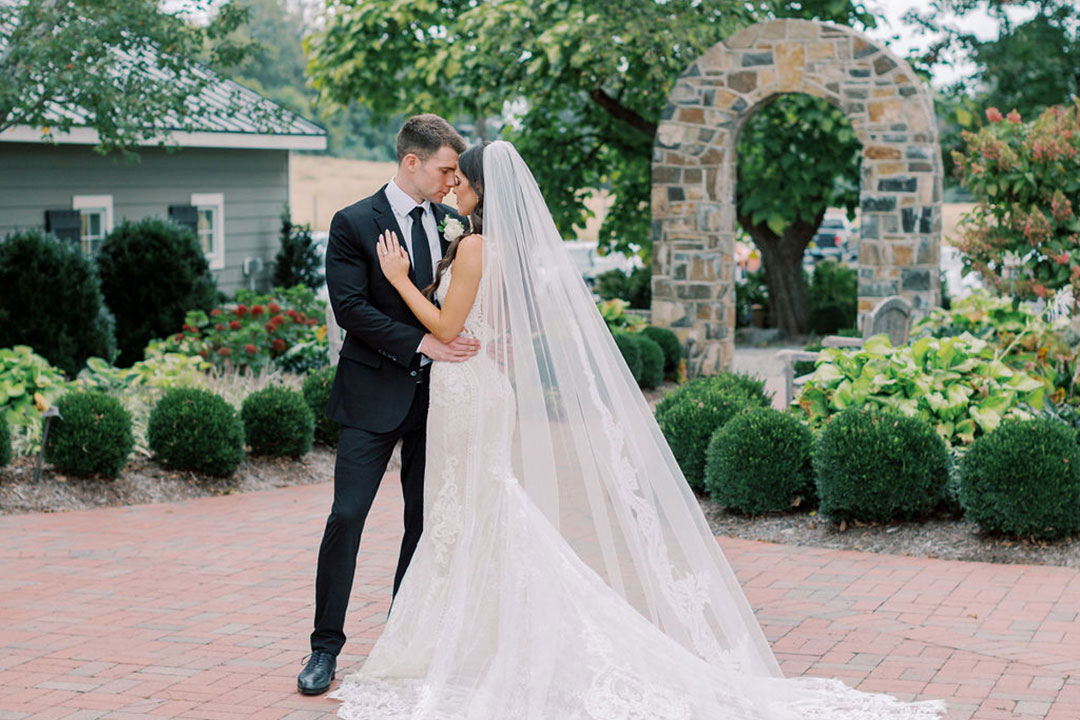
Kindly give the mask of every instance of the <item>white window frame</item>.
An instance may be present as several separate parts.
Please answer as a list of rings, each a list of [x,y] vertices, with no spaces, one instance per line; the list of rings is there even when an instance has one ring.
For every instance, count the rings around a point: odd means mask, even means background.
[[[113,229],[113,195],[74,195],[72,201],[72,209],[77,211],[90,210],[104,210],[101,225],[102,238],[98,241],[99,245]],[[80,247],[82,248],[85,241],[82,237],[80,231]],[[96,253],[96,249],[88,255],[92,256]],[[86,254],[85,247],[83,250]]]
[[[224,193],[192,193],[189,203],[200,211],[208,209],[214,210],[214,219],[212,243],[213,251],[206,255],[211,269],[218,270],[225,268],[225,238],[224,227],[225,223],[224,204]]]

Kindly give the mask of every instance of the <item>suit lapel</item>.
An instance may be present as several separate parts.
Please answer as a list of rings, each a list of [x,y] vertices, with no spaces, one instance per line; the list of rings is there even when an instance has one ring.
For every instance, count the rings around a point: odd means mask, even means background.
[[[380,235],[389,230],[396,234],[399,242],[409,255],[409,247],[386,196],[386,184],[376,193],[373,203],[373,208],[375,212],[375,223]],[[416,278],[410,254],[410,264],[408,276],[415,286]]]

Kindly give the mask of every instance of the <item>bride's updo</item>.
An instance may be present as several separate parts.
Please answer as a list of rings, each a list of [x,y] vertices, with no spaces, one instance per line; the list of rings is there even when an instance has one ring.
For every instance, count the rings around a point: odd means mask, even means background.
[[[477,196],[477,203],[468,218],[469,226],[463,234],[450,243],[445,255],[437,265],[434,282],[422,291],[431,300],[440,286],[442,276],[454,259],[461,239],[467,235],[482,233],[484,196],[483,177],[483,151],[491,142],[483,141],[468,148],[458,159],[458,168]]]

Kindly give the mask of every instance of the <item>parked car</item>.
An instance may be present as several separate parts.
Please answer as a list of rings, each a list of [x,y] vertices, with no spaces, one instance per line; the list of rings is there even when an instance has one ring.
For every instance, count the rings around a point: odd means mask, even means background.
[[[853,254],[854,238],[854,231],[850,222],[845,215],[831,214],[826,215],[807,248],[807,253],[815,260],[830,259],[840,261],[849,260]]]
[[[566,241],[565,245],[587,285],[593,286],[598,275],[611,270],[621,270],[628,273],[632,270],[642,266],[642,260],[637,256],[627,257],[619,252],[599,255],[597,242],[577,241]]]

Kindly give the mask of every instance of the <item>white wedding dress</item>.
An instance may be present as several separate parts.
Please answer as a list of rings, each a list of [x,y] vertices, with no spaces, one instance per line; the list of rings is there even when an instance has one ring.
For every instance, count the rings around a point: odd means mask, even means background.
[[[359,672],[347,678],[332,696],[342,700],[338,715],[348,720],[925,720],[941,715],[941,703],[904,704],[888,696],[856,692],[834,679],[782,679],[741,594],[710,535],[704,542],[712,555],[685,574],[677,556],[695,557],[672,538],[687,531],[677,509],[633,464],[654,436],[628,434],[644,403],[625,409],[605,378],[587,369],[598,353],[590,319],[574,318],[555,337],[536,333],[539,305],[523,315],[513,312],[512,259],[492,233],[492,190],[486,200],[484,279],[464,330],[481,340],[481,353],[467,362],[433,364],[427,440],[424,532],[397,595],[383,633]],[[601,443],[617,465],[606,487],[583,482],[588,500],[563,483],[556,498],[525,486],[540,464],[551,462],[540,477],[580,476],[577,461]],[[492,176],[493,150],[506,154],[519,176],[520,157],[497,142],[484,152],[486,187],[523,178]],[[538,402],[527,390],[534,364],[545,390]],[[521,428],[530,416],[526,405],[536,405],[544,421]],[[575,406],[587,406],[588,429],[575,421]],[[575,385],[568,381],[562,362],[574,365]],[[554,457],[535,453],[545,443],[554,445]],[[529,335],[514,319],[534,318]],[[453,280],[449,273],[440,286],[443,294]]]

